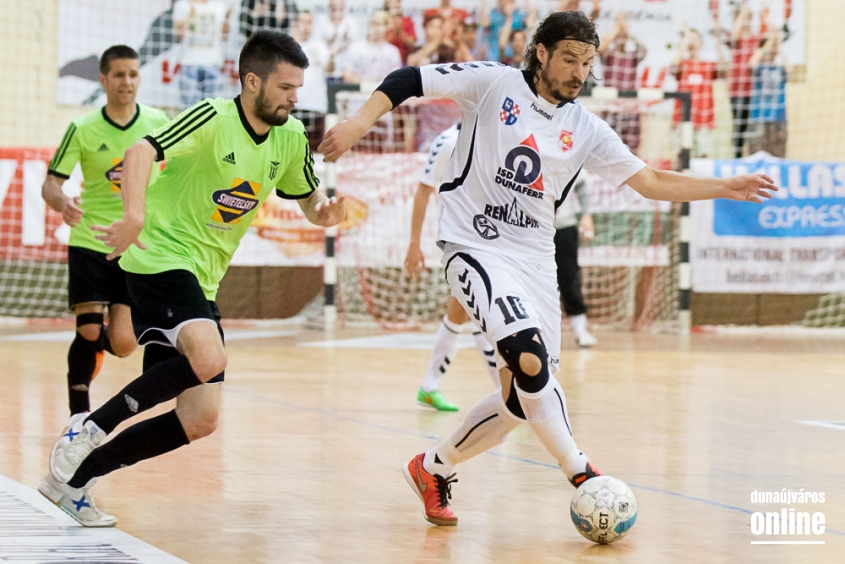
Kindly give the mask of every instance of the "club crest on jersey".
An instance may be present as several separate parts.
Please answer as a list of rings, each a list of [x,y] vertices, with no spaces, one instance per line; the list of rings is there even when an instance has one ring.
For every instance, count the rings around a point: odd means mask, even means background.
[[[541,169],[541,161],[536,142],[532,134],[508,153],[505,159],[504,167],[498,167],[495,182],[516,192],[540,199],[544,199],[544,192],[543,177]]]
[[[212,222],[228,225],[237,224],[243,216],[256,208],[259,203],[258,197],[262,185],[239,178],[235,178],[229,189],[215,191],[212,195],[212,201],[218,206],[210,218]]]
[[[519,105],[515,103],[512,99],[506,97],[500,112],[500,121],[509,126],[514,124],[517,122],[520,111]]]
[[[112,158],[112,167],[105,172],[105,178],[111,183],[111,191],[114,193],[119,193],[121,189],[121,182],[123,163],[123,159],[118,157],[116,158]]]
[[[563,130],[561,130],[558,145],[561,150],[565,152],[570,150],[573,145],[573,138],[574,132]]]

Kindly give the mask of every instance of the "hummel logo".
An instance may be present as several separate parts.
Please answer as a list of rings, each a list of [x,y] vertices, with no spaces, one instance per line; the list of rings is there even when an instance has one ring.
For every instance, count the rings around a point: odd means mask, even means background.
[[[424,484],[421,478],[420,469],[420,465],[419,461],[417,461],[416,466],[416,478],[418,487],[421,493],[427,490],[427,484]]]
[[[222,158],[223,162],[234,165],[236,164],[234,152],[232,152]]]
[[[98,152],[108,151],[109,150],[106,144],[104,143],[103,142],[99,148],[98,147]]]
[[[125,393],[124,398],[128,407],[133,413],[137,413],[139,408],[139,403],[133,398]]]

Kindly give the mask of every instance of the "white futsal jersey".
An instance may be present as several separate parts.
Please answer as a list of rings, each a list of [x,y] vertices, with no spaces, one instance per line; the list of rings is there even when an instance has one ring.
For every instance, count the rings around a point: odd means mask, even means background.
[[[495,63],[478,62],[446,65],[430,65],[421,68],[424,96],[452,98],[463,110],[462,126],[456,147],[439,188],[443,209],[438,236],[439,240],[537,262],[554,260],[554,219],[556,207],[563,201],[583,166],[617,187],[645,167],[645,163],[631,153],[612,129],[578,102],[555,105],[538,96],[529,73]]]
[[[439,134],[432,143],[429,150],[425,167],[420,178],[420,183],[433,187],[438,187],[442,181],[448,163],[456,145],[460,129],[460,124],[455,124]]]

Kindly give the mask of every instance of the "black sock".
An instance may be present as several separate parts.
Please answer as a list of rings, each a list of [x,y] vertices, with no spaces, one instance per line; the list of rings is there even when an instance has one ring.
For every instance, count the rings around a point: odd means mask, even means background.
[[[166,360],[180,355],[180,353],[173,347],[163,345],[155,343],[151,343],[144,346],[143,365],[143,371],[145,372],[155,365]]]
[[[107,433],[111,433],[120,423],[154,406],[174,398],[186,390],[202,383],[195,374],[186,356],[180,355],[154,365],[90,415],[86,420],[91,420]]]
[[[108,334],[108,327],[105,323],[102,326],[100,341],[101,346],[101,350],[104,350],[110,354],[116,356],[112,348]]]
[[[72,415],[90,410],[89,393],[89,388],[96,365],[96,354],[103,350],[99,341],[88,341],[77,332],[68,352],[68,371],[67,378],[69,402],[69,407]]]
[[[92,478],[103,476],[122,467],[130,466],[140,461],[161,455],[189,444],[189,441],[174,409],[165,414],[135,424],[93,451],[82,463],[68,484],[75,488],[83,488]]]

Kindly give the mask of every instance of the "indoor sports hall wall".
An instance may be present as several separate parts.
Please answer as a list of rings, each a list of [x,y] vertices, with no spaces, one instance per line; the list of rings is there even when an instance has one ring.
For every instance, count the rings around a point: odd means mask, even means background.
[[[31,0],[27,3],[3,0],[0,30],[0,148],[52,149],[61,137],[69,121],[89,109],[74,107],[61,107],[56,103],[59,0]],[[789,117],[787,155],[788,159],[814,161],[845,161],[845,109],[840,101],[845,88],[845,5],[839,0],[805,0],[806,61],[802,80],[787,85],[787,110]],[[232,269],[223,284],[220,296],[221,305],[228,317],[282,317],[294,314],[320,290],[320,268],[299,268],[283,272],[271,267],[238,267]],[[798,319],[819,300],[817,295],[728,294],[693,294],[693,323],[784,323]],[[288,300],[280,304],[279,295],[289,296]],[[467,1],[455,5],[470,6]]]

